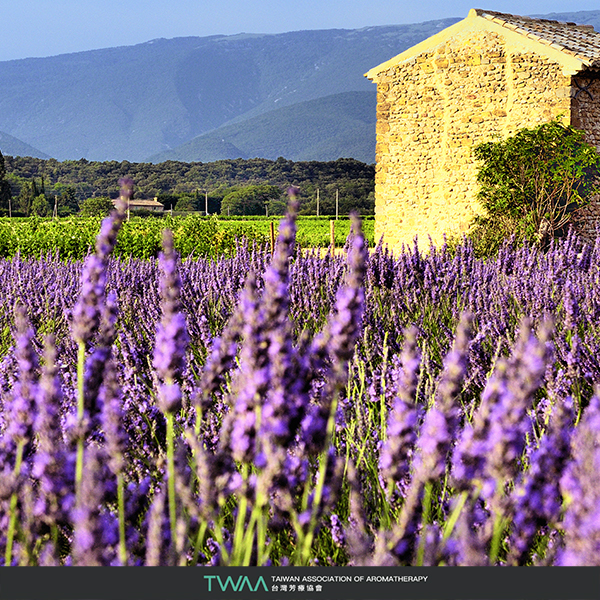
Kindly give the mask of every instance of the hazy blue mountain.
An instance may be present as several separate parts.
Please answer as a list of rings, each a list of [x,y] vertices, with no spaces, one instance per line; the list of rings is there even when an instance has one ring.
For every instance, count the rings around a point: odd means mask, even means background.
[[[274,160],[281,156],[295,161],[312,160],[325,161],[351,157],[366,163],[375,163],[376,92],[347,92],[298,103],[232,124],[226,125],[206,134],[196,137],[191,141],[173,150],[160,153],[150,158],[151,162],[169,160],[210,162],[214,160],[233,158],[265,158]]]
[[[272,156],[332,159],[338,156],[373,156],[364,150],[374,143],[375,129],[365,121],[354,117],[372,103],[368,96],[349,92],[373,93],[376,86],[364,78],[364,72],[459,20],[455,18],[414,24],[347,30],[300,31],[281,34],[192,37],[154,40],[143,44],[40,58],[0,62],[0,130],[39,148],[59,160],[71,159],[144,161],[173,151],[183,160],[191,160],[188,149],[209,160],[267,152]],[[600,30],[600,10],[551,15],[555,18],[591,24]],[[301,117],[278,109],[295,107]],[[302,118],[315,125],[314,131],[302,125]],[[337,118],[346,128],[333,126]]]
[[[531,15],[532,17],[543,18],[565,22],[572,22],[583,25],[587,24],[593,26],[596,31],[600,31],[600,10],[594,11],[583,11],[571,12],[551,13]]]
[[[348,91],[374,91],[375,86],[363,77],[368,69],[453,23],[457,18],[418,24],[349,30],[300,31],[282,34],[193,37],[155,40],[144,44],[40,58],[0,62],[0,129],[41,148],[57,159],[121,160],[140,161],[159,152],[174,148],[196,137],[229,123],[253,117],[284,106]]]
[[[46,159],[51,157],[30,145],[0,130],[0,151],[3,155],[16,156],[28,156],[45,159]]]

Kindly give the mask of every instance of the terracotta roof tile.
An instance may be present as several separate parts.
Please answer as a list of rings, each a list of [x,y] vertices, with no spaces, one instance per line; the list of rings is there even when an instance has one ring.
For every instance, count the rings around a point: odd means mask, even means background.
[[[565,23],[557,21],[520,16],[481,9],[475,9],[478,16],[495,22],[505,27],[516,31],[528,37],[536,39],[542,43],[565,52],[581,60],[590,67],[600,67],[600,33],[595,31],[593,27],[588,25],[579,25],[569,22]]]

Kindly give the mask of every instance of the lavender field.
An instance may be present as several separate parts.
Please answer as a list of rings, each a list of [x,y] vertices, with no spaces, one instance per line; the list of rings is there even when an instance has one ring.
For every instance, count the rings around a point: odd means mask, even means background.
[[[467,241],[452,252],[444,247],[421,253],[415,248],[393,256],[381,245],[369,253],[356,221],[344,256],[296,251],[293,192],[288,216],[282,224],[274,255],[265,247],[240,242],[234,257],[179,261],[166,231],[161,259],[141,261],[110,257],[123,216],[122,208],[103,222],[94,253],[83,262],[19,258],[0,261],[0,565],[600,565],[600,390],[600,246],[582,246],[574,236],[554,244],[548,252],[505,244],[496,259],[478,260]]]

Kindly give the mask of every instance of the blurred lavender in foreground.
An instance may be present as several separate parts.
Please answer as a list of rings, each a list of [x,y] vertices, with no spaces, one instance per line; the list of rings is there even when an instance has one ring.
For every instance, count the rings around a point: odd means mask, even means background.
[[[0,366],[0,564],[89,565],[461,565],[598,564],[600,402],[592,390],[600,378],[600,294],[597,275],[600,244],[582,253],[573,237],[545,252],[505,245],[497,258],[479,262],[467,242],[452,252],[446,246],[423,253],[416,247],[394,256],[381,244],[369,253],[355,220],[345,256],[296,249],[294,191],[289,214],[281,225],[275,254],[240,242],[237,254],[217,260],[178,260],[173,238],[166,232],[161,261],[109,261],[122,217],[117,210],[102,226],[94,253],[84,266],[52,259],[0,261],[2,354]],[[123,198],[133,193],[125,184]]]
[[[161,410],[165,413],[171,413],[177,411],[181,406],[181,384],[186,366],[186,353],[189,339],[187,331],[185,316],[181,310],[180,292],[181,286],[181,279],[178,272],[177,257],[173,247],[173,233],[169,230],[165,230],[163,234],[163,251],[159,258],[159,263],[162,274],[160,281],[160,289],[162,312],[162,319],[157,331],[153,362],[154,367],[159,380],[158,400]]]
[[[100,309],[104,302],[106,283],[107,260],[115,245],[118,232],[125,218],[127,202],[133,195],[133,181],[124,178],[121,182],[121,190],[120,197],[110,215],[102,221],[100,232],[96,238],[95,253],[88,256],[84,262],[81,279],[82,283],[81,291],[73,312],[73,337],[79,344],[86,344],[90,341],[97,330],[100,322]]]
[[[595,394],[585,411],[582,420],[573,437],[573,460],[567,466],[560,480],[560,486],[567,505],[564,521],[565,539],[565,547],[558,557],[558,565],[575,566],[581,565],[600,566],[600,397]]]

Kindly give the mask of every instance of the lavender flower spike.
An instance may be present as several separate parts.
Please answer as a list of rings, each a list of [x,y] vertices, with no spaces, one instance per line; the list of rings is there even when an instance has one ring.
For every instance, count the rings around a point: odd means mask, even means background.
[[[402,373],[393,407],[388,419],[387,432],[387,437],[381,449],[379,463],[381,474],[384,479],[398,483],[409,474],[409,456],[417,438],[418,416],[413,397],[417,386],[417,377],[421,359],[421,355],[416,342],[416,327],[405,332],[405,338],[402,355]]]
[[[501,497],[505,483],[515,479],[518,469],[518,462],[525,448],[525,439],[530,427],[525,415],[532,405],[535,393],[541,384],[548,359],[548,351],[546,343],[551,331],[550,324],[544,325],[539,338],[531,331],[530,323],[525,321],[521,329],[520,337],[509,363],[509,372],[504,375],[504,388],[500,394],[498,402],[493,408],[490,415],[490,428],[484,476],[485,480],[481,495],[489,502],[494,496]]]
[[[116,338],[116,323],[118,310],[115,291],[113,290],[107,296],[100,309],[100,330],[95,347],[86,360],[84,376],[84,394],[85,408],[88,412],[88,416],[93,420],[96,416],[99,409],[97,403],[99,391],[105,377],[106,365],[112,354],[112,346]]]
[[[363,286],[366,271],[367,253],[366,242],[363,235],[359,218],[353,214],[351,224],[353,236],[352,244],[348,254],[348,263],[349,269],[344,288],[338,292],[335,308],[337,313],[329,325],[331,340],[331,349],[336,361],[336,365],[342,370],[341,374],[344,378],[347,371],[347,361],[352,358],[355,343],[358,338],[361,326],[364,307],[364,290]]]
[[[296,235],[296,219],[298,207],[298,203],[294,192],[295,188],[291,188],[288,192],[290,197],[285,218],[281,222],[274,255],[271,264],[264,275],[264,298],[261,319],[265,326],[265,333],[276,329],[287,322],[289,298],[288,292],[289,280],[289,263],[294,251]]]
[[[73,338],[80,344],[88,344],[99,327],[100,317],[100,307],[103,303],[106,284],[106,267],[108,258],[114,247],[118,232],[124,219],[127,201],[132,195],[133,183],[128,179],[122,179],[121,195],[114,210],[102,222],[100,231],[96,239],[95,254],[89,255],[85,260],[82,272],[82,285],[80,295],[73,311]]]
[[[179,409],[181,405],[181,392],[180,383],[186,367],[186,352],[189,339],[184,315],[181,311],[181,303],[180,299],[181,281],[178,271],[177,256],[173,247],[173,236],[171,230],[164,230],[163,235],[163,251],[159,258],[162,274],[160,281],[160,288],[163,316],[156,335],[156,343],[154,352],[153,365],[159,378],[163,383],[159,390],[159,407],[166,413],[173,412]]]
[[[600,566],[600,398],[596,393],[586,409],[574,436],[572,447],[574,457],[561,478],[560,485],[567,507],[564,519],[565,541],[565,548],[558,558],[557,564],[564,566]]]
[[[102,526],[100,518],[100,507],[104,498],[104,485],[100,480],[100,452],[92,446],[86,452],[85,460],[86,466],[82,483],[82,492],[78,499],[77,505],[72,514],[74,528],[73,541],[73,556],[74,564],[78,566],[100,566],[106,563],[103,555],[102,532]]]
[[[515,503],[513,526],[511,536],[511,546],[510,561],[516,565],[525,565],[536,534],[541,527],[555,524],[558,520],[561,510],[561,496],[559,486],[560,477],[570,456],[570,445],[573,429],[574,413],[571,399],[567,398],[564,402],[557,403],[551,416],[548,431],[541,441],[539,447],[532,454],[530,460],[531,466],[517,486],[514,493]]]
[[[18,376],[13,388],[10,402],[3,407],[7,415],[7,426],[0,439],[0,463],[6,474],[12,471],[19,447],[23,457],[27,457],[32,449],[34,429],[35,401],[38,388],[36,373],[38,359],[33,347],[34,332],[29,323],[25,307],[19,303],[15,309],[16,333],[16,354],[18,369]]]
[[[367,249],[358,218],[353,214],[352,219],[353,242],[348,255],[349,272],[347,274],[345,284],[338,292],[334,312],[329,318],[326,330],[313,341],[312,350],[319,355],[328,349],[333,365],[327,383],[322,390],[318,403],[311,406],[302,423],[303,440],[308,453],[317,454],[323,450],[326,439],[327,425],[332,405],[340,387],[346,382],[348,371],[348,363],[353,357],[355,343],[361,331],[364,306],[364,290],[363,286],[366,269]]]

